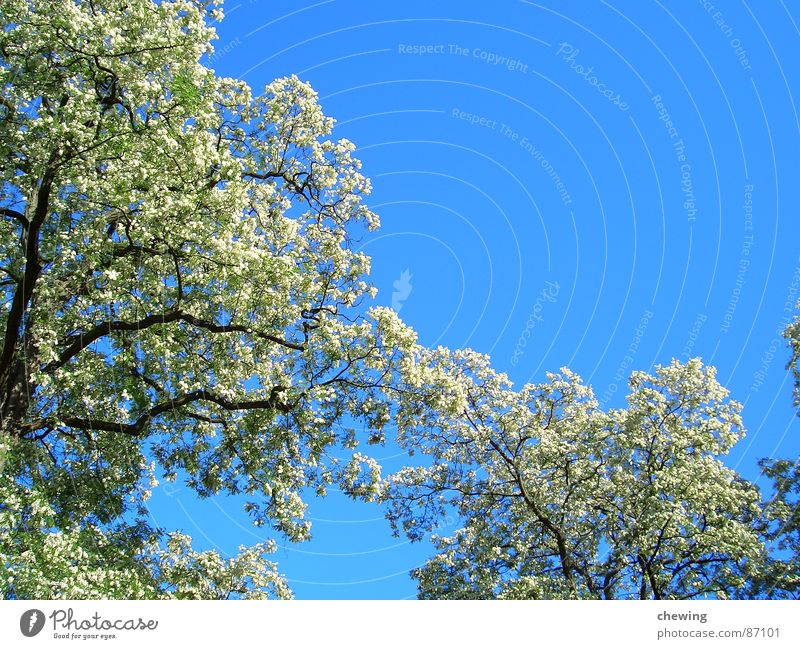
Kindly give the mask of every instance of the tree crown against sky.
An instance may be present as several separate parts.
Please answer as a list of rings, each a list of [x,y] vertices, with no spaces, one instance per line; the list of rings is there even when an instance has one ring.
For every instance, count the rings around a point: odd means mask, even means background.
[[[795,459],[761,459],[761,489],[725,465],[722,459],[745,434],[740,405],[716,379],[716,370],[697,359],[656,367],[654,373],[631,372],[626,408],[601,409],[590,387],[566,367],[545,382],[515,389],[507,376],[492,369],[489,357],[466,350],[428,349],[418,346],[402,363],[403,384],[412,388],[415,398],[402,400],[395,415],[401,446],[424,459],[380,480],[374,497],[386,504],[392,529],[416,542],[430,536],[437,550],[433,557],[413,572],[420,598],[489,599],[589,598],[593,599],[800,598],[798,567],[800,563],[800,462]],[[788,366],[797,374],[797,320],[785,331],[795,351]],[[437,530],[451,517],[464,523],[451,536],[441,536]]]
[[[356,439],[341,421],[365,420],[377,440],[386,421],[385,385],[400,346],[396,316],[387,309],[355,310],[373,291],[366,281],[370,260],[350,243],[379,222],[361,199],[371,190],[349,141],[329,139],[334,120],[323,115],[312,88],[294,77],[277,80],[256,96],[244,82],[220,77],[199,61],[211,51],[213,7],[195,1],[99,0],[91,2],[11,0],[2,6],[0,126],[2,173],[0,236],[1,283],[0,428],[6,484],[3,552],[16,595],[43,593],[19,577],[37,569],[37,553],[58,547],[67,558],[77,546],[99,564],[137,557],[142,560],[121,569],[161,575],[150,580],[151,592],[177,583],[177,566],[193,564],[183,541],[167,544],[168,557],[153,553],[160,535],[145,522],[145,503],[157,471],[171,479],[180,474],[201,497],[221,492],[250,495],[247,507],[257,525],[268,523],[294,541],[308,537],[301,489],[321,492],[342,473],[326,456],[333,444],[353,445]],[[98,592],[78,589],[67,580],[59,594],[77,596]],[[351,483],[360,463],[357,456],[347,474]],[[150,561],[158,570],[138,570]]]
[[[796,315],[793,320],[789,323],[784,332],[784,336],[788,341],[791,351],[791,355],[787,369],[790,369],[794,378],[794,404],[796,408],[800,408],[800,315]],[[798,301],[797,308],[800,309],[800,301]]]
[[[301,492],[337,484],[353,497],[388,501],[391,521],[419,540],[449,507],[466,521],[453,538],[437,540],[439,553],[416,573],[423,597],[684,597],[740,593],[764,559],[764,511],[757,492],[718,460],[743,433],[738,407],[698,361],[633,375],[628,408],[603,412],[578,377],[564,370],[544,384],[514,388],[483,356],[467,350],[425,349],[391,309],[362,307],[373,291],[367,282],[369,259],[353,247],[354,239],[379,223],[363,201],[370,188],[349,141],[329,138],[334,121],[324,115],[310,86],[293,77],[278,79],[257,95],[242,81],[219,77],[201,61],[212,50],[214,6],[200,1],[102,0],[7,0],[0,9],[0,137],[3,183],[0,193],[0,328],[3,341],[0,356],[0,564],[5,597],[288,597],[291,593],[268,555],[275,545],[266,541],[224,561],[215,551],[197,552],[186,535],[156,529],[147,521],[147,498],[158,476],[184,480],[200,495],[244,494],[255,525],[269,525],[293,541],[310,536]],[[381,442],[388,422],[396,422],[402,442],[433,460],[382,480],[377,463],[357,452],[344,464],[331,459],[332,450],[356,446],[353,422],[362,423],[371,442]],[[774,473],[785,494],[792,494],[789,467],[777,466]],[[789,515],[777,504],[770,522]]]
[[[726,398],[726,392],[716,381],[713,368],[703,368],[699,360],[657,368],[655,375],[633,372],[627,408],[602,411],[589,388],[565,368],[545,383],[514,390],[507,378],[491,369],[485,356],[435,353],[424,361],[448,376],[462,379],[435,402],[410,404],[402,418],[401,440],[432,458],[423,466],[406,468],[385,479],[382,495],[390,505],[390,521],[415,539],[433,530],[449,510],[467,522],[450,538],[435,537],[438,554],[415,573],[422,597],[489,598],[686,598],[704,596],[732,596],[745,582],[747,566],[756,562],[762,545],[751,523],[760,513],[758,491],[718,460],[743,435],[739,404]]]

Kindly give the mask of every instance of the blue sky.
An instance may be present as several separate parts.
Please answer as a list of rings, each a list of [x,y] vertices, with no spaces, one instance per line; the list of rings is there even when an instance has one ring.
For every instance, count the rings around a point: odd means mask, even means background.
[[[749,479],[758,479],[758,457],[796,457],[800,449],[800,424],[792,405],[787,346],[779,336],[800,296],[800,248],[797,244],[800,153],[799,5],[791,2],[542,1],[369,3],[334,0],[308,4],[257,0],[229,0],[212,64],[220,74],[243,78],[258,92],[274,78],[295,73],[315,87],[325,112],[338,120],[334,135],[354,141],[374,189],[369,205],[382,217],[382,228],[358,244],[371,256],[378,303],[395,307],[426,344],[472,348],[492,355],[494,365],[519,383],[544,380],[545,372],[567,365],[591,384],[604,406],[623,405],[628,372],[696,355],[717,366],[719,379],[741,403],[748,434],[726,461]],[[380,509],[335,495],[310,505],[315,540],[297,545],[282,541],[276,559],[299,598],[410,598],[416,591],[407,571],[424,561],[432,548],[392,537]],[[158,487],[151,507],[158,524],[187,531],[202,546],[229,552],[263,538],[234,500],[219,498],[199,502],[178,484]],[[390,446],[376,451],[385,469],[401,467],[405,458]]]

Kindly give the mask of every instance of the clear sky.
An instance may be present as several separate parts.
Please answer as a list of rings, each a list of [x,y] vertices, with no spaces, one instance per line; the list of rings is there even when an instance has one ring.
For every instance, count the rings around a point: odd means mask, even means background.
[[[788,1],[603,1],[395,2],[228,0],[212,65],[221,74],[245,79],[257,93],[274,78],[294,73],[315,86],[325,112],[338,120],[333,135],[354,141],[374,189],[369,205],[382,217],[382,228],[358,244],[371,255],[378,303],[395,307],[426,344],[471,348],[491,354],[495,366],[519,383],[543,380],[547,371],[567,366],[580,374],[606,407],[623,405],[628,372],[695,355],[718,367],[718,378],[744,406],[743,415],[748,434],[726,461],[748,478],[757,481],[760,456],[796,457],[800,448],[800,423],[792,406],[788,348],[780,335],[800,294],[800,177],[800,3]],[[417,591],[407,572],[425,560],[432,548],[393,537],[379,507],[349,501],[335,493],[324,501],[311,500],[314,540],[300,545],[280,541],[276,559],[299,598],[411,598]],[[251,527],[238,501],[220,498],[199,502],[180,484],[157,487],[152,503],[154,519],[169,529],[182,528],[200,545],[227,553],[271,533]],[[387,470],[402,466],[405,457],[391,446],[373,450]]]

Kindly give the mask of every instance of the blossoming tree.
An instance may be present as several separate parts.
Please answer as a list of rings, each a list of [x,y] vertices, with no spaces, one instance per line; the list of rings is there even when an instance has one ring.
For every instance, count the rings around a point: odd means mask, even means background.
[[[760,532],[766,543],[763,567],[749,585],[744,595],[754,597],[762,596],[800,599],[800,458],[764,458],[759,462],[763,475],[772,481],[772,494],[764,508],[764,515],[760,523]],[[784,334],[792,353],[786,367],[792,371],[794,378],[794,406],[800,406],[800,316],[796,315],[786,328]]]
[[[394,528],[420,540],[452,512],[464,523],[451,538],[434,538],[438,553],[415,573],[422,597],[565,598],[748,596],[798,593],[795,563],[770,558],[764,539],[797,554],[796,464],[764,465],[777,491],[770,503],[719,460],[743,434],[738,406],[699,360],[632,374],[627,408],[603,411],[577,376],[564,369],[544,383],[516,388],[481,355],[468,350],[426,349],[390,309],[367,309],[369,259],[350,244],[379,221],[362,201],[370,189],[350,142],[330,138],[333,121],[322,113],[313,90],[295,77],[278,79],[257,95],[242,81],[218,77],[205,63],[219,11],[207,0],[4,0],[0,6],[0,338],[0,596],[7,598],[162,598],[291,597],[290,589],[268,556],[275,546],[268,540],[225,560],[216,552],[195,550],[186,534],[155,529],[147,517],[147,500],[158,476],[185,481],[198,495],[243,494],[253,521],[297,541],[311,534],[301,493],[337,484],[352,497],[386,501]],[[400,442],[426,460],[383,479],[376,462],[356,452],[340,464],[330,452],[357,446],[353,422],[362,422],[371,442],[382,442],[388,421],[396,423]]]
[[[334,120],[323,115],[312,89],[294,77],[277,80],[256,96],[244,82],[220,77],[201,62],[211,49],[218,10],[202,0],[5,0],[0,7],[0,272],[0,472],[0,569],[5,596],[286,596],[288,590],[264,555],[270,545],[248,549],[227,564],[213,553],[195,553],[184,536],[164,537],[146,523],[144,505],[158,470],[172,480],[180,475],[201,497],[221,492],[253,496],[247,506],[256,524],[266,523],[296,541],[310,535],[299,491],[311,487],[321,492],[335,479],[358,480],[360,456],[344,471],[326,461],[326,448],[355,441],[339,422],[360,417],[379,438],[388,410],[381,389],[405,340],[397,338],[396,318],[389,310],[353,311],[372,290],[365,280],[370,259],[352,249],[351,239],[379,222],[362,200],[370,188],[349,141],[329,139]]]
[[[738,405],[716,381],[713,368],[703,367],[698,359],[657,368],[655,374],[632,373],[627,408],[602,411],[589,388],[567,370],[549,376],[548,382],[513,390],[507,377],[492,370],[486,357],[471,352],[423,351],[405,373],[423,397],[403,405],[398,415],[402,439],[410,448],[427,456],[424,465],[402,469],[384,480],[380,491],[395,530],[417,540],[435,529],[450,512],[464,524],[450,537],[433,536],[438,553],[414,573],[422,598],[678,598],[739,596],[761,561],[764,546],[757,530],[761,509],[758,490],[718,460],[743,434]]]

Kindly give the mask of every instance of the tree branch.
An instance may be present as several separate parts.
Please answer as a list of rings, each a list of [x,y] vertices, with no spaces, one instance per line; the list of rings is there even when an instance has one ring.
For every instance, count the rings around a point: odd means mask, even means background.
[[[62,351],[57,360],[51,362],[45,367],[45,371],[52,371],[61,367],[83,350],[97,340],[114,332],[131,331],[137,331],[161,324],[167,324],[181,321],[214,333],[240,332],[250,334],[259,338],[273,342],[281,346],[298,351],[303,351],[305,346],[266,333],[254,331],[250,328],[242,325],[221,325],[211,321],[196,317],[182,311],[178,310],[148,316],[137,321],[126,321],[116,320],[99,323],[87,331],[71,336],[66,341],[66,348]]]
[[[142,433],[151,420],[162,414],[189,404],[201,401],[213,403],[227,411],[274,409],[286,413],[290,411],[291,406],[279,403],[278,395],[286,390],[285,386],[274,386],[267,399],[259,399],[232,401],[205,388],[197,390],[160,402],[144,412],[132,423],[112,422],[82,417],[41,418],[20,427],[17,432],[21,435],[47,427],[54,427],[57,420],[66,426],[77,429],[112,432],[119,432],[127,435],[136,436]],[[185,413],[191,417],[197,419],[198,413]]]
[[[0,355],[0,396],[2,403],[1,421],[8,408],[13,384],[11,368],[20,336],[20,330],[37,281],[42,269],[39,256],[39,232],[48,214],[50,197],[60,155],[57,149],[51,155],[32,202],[28,207],[32,212],[25,230],[22,242],[25,256],[25,268],[16,289],[7,318],[2,351]]]

